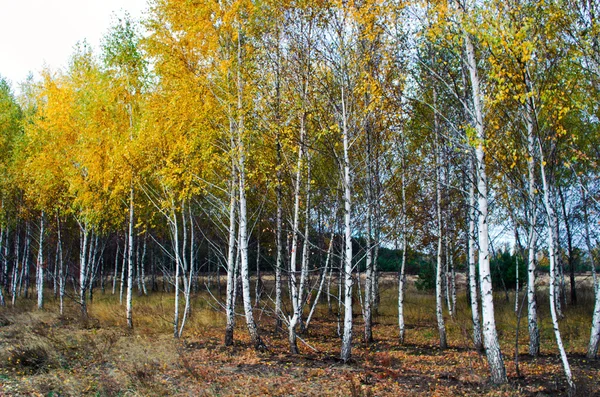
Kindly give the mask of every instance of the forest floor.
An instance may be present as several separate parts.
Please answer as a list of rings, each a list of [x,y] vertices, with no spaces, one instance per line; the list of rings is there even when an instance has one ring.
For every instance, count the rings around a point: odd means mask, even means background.
[[[382,285],[380,307],[374,328],[374,344],[363,344],[361,316],[356,317],[354,329],[353,360],[345,364],[338,359],[340,343],[337,331],[337,316],[324,304],[299,343],[301,355],[289,355],[286,332],[274,333],[274,321],[258,308],[256,312],[268,350],[258,353],[251,348],[242,316],[238,317],[234,347],[224,347],[223,340],[225,317],[204,293],[195,298],[193,312],[181,339],[173,339],[171,318],[173,299],[171,294],[159,293],[134,299],[134,331],[126,330],[124,308],[108,290],[104,295],[97,293],[89,307],[89,319],[81,320],[76,303],[70,303],[64,316],[57,315],[57,302],[50,298],[43,311],[34,310],[34,300],[22,300],[18,306],[0,309],[0,396],[172,396],[247,396],[270,395],[293,396],[537,396],[566,395],[567,389],[555,344],[547,306],[547,295],[539,294],[542,353],[538,358],[528,357],[526,309],[521,320],[519,344],[519,373],[514,361],[516,319],[513,293],[506,302],[502,293],[496,297],[496,319],[509,381],[508,385],[490,385],[485,355],[472,350],[470,321],[464,291],[460,292],[455,318],[445,316],[450,348],[443,350],[438,349],[438,334],[432,293],[415,290],[411,283],[405,303],[407,329],[405,344],[398,344],[395,289],[390,283]],[[568,305],[560,325],[577,386],[577,396],[600,396],[600,360],[587,360],[584,355],[589,336],[593,304],[591,291],[581,289],[577,306]]]

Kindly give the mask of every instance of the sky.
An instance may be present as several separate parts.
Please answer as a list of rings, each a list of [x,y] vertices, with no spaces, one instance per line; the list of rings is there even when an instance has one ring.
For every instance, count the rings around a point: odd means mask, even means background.
[[[45,65],[53,69],[62,68],[66,66],[76,44],[85,39],[95,50],[99,49],[103,37],[107,32],[115,16],[122,16],[126,10],[133,19],[140,19],[147,6],[147,0],[0,0],[0,75],[11,82],[13,89],[17,90],[19,84],[25,80],[31,71],[36,77]]]

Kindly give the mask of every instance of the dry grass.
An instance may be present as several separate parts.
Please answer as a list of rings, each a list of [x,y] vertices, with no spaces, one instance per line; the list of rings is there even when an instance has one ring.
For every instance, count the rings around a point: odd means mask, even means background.
[[[58,316],[57,303],[49,299],[44,311],[35,310],[34,301],[22,300],[17,308],[0,309],[0,395],[95,396],[203,395],[210,396],[239,395],[323,395],[346,396],[393,395],[433,395],[530,396],[559,395],[566,390],[551,328],[546,294],[539,294],[542,347],[542,356],[536,359],[527,358],[526,309],[521,320],[520,345],[520,378],[513,363],[516,319],[513,296],[505,303],[503,294],[496,295],[496,319],[510,382],[508,386],[494,387],[489,384],[485,356],[472,350],[470,311],[463,290],[459,294],[455,318],[445,315],[450,349],[439,350],[433,294],[415,290],[411,282],[406,295],[405,308],[407,328],[405,345],[397,343],[397,291],[393,279],[385,279],[381,289],[381,300],[374,330],[375,343],[366,346],[362,341],[362,325],[358,307],[354,331],[353,361],[345,365],[338,360],[340,341],[337,335],[337,320],[323,303],[300,344],[301,356],[288,355],[286,335],[273,335],[274,321],[264,312],[256,311],[269,351],[260,354],[251,349],[242,317],[238,317],[234,347],[224,347],[222,343],[225,321],[224,314],[213,308],[214,302],[204,293],[194,298],[192,311],[182,340],[173,340],[172,315],[174,300],[170,293],[134,298],[134,331],[125,328],[125,309],[115,296],[97,294],[89,309],[90,319],[80,320],[76,303],[70,303],[64,316]],[[581,395],[592,396],[600,390],[600,364],[584,360],[593,303],[591,293],[582,289],[578,306],[566,306],[566,315],[560,325]]]

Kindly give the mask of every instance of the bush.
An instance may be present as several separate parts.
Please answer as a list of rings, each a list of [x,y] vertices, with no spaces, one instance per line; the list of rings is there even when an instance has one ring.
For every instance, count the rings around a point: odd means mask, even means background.
[[[505,250],[497,254],[490,260],[490,264],[493,288],[499,290],[503,288],[502,282],[504,282],[505,287],[510,290],[515,289],[516,281],[516,262],[518,258],[519,274],[519,284],[520,288],[525,284],[527,277],[527,264],[520,256],[511,254],[508,250]]]
[[[435,266],[430,262],[422,262],[421,265],[417,280],[415,281],[415,285],[418,290],[431,290],[435,288],[435,283],[436,273]]]

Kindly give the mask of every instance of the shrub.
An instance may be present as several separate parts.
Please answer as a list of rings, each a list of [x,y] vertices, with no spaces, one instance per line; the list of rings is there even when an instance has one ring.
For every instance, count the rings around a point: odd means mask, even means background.
[[[415,281],[415,285],[417,289],[422,291],[425,290],[431,290],[435,288],[435,279],[436,275],[435,266],[430,262],[423,262],[421,265],[417,280]]]
[[[503,288],[502,281],[507,289],[514,289],[516,284],[516,262],[518,258],[519,274],[519,284],[521,288],[525,284],[527,277],[527,265],[520,256],[513,255],[507,249],[493,256],[490,262],[493,288],[500,291]]]

